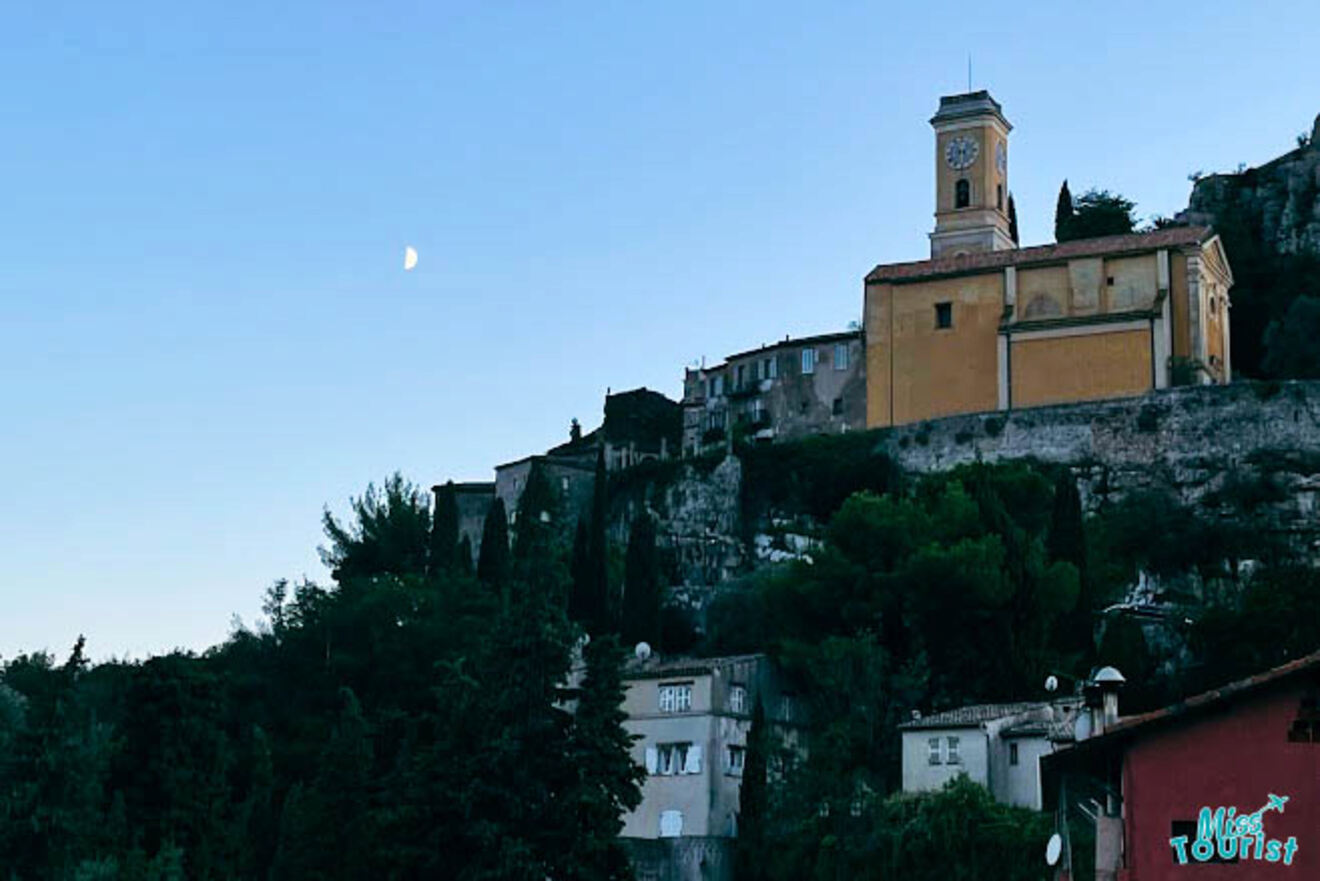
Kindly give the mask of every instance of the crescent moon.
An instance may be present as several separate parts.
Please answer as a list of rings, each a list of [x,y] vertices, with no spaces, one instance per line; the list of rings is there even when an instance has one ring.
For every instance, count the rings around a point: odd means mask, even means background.
[[[418,255],[415,249],[410,246],[405,247],[404,266],[405,271],[409,271],[415,268],[418,262]]]

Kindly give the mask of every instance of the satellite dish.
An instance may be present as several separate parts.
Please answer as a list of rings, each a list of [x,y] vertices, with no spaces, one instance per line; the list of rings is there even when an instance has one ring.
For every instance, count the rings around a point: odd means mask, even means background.
[[[638,660],[646,660],[650,658],[652,654],[652,650],[650,645],[644,641],[638,643],[635,648],[635,655]]]
[[[1054,833],[1047,842],[1046,852],[1045,856],[1047,865],[1054,866],[1058,863],[1062,850],[1062,838],[1058,833]]]
[[[1047,692],[1053,692],[1057,691],[1059,684],[1058,678],[1054,675],[1048,675],[1043,686]]]
[[[416,250],[410,246],[405,247],[404,266],[405,271],[409,271],[415,268],[418,262],[418,255]]]

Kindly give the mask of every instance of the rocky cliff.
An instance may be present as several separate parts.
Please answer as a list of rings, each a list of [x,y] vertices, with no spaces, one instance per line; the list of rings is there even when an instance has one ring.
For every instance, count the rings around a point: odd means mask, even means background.
[[[1189,221],[1223,225],[1232,215],[1257,231],[1258,241],[1265,248],[1284,255],[1320,251],[1320,116],[1317,116],[1311,135],[1301,138],[1297,148],[1265,164],[1230,174],[1215,174],[1199,178],[1195,183],[1185,218]]]
[[[857,486],[872,486],[881,462],[891,461],[909,474],[932,473],[976,462],[1030,461],[1069,466],[1077,477],[1084,504],[1091,511],[1135,492],[1163,492],[1208,519],[1236,517],[1249,508],[1253,523],[1307,552],[1320,546],[1320,382],[1241,382],[1226,386],[1184,387],[1128,399],[961,416],[856,435],[848,441],[854,449],[864,444],[869,454],[852,478]],[[614,498],[615,539],[623,540],[629,518],[644,508],[657,516],[670,584],[696,606],[715,587],[768,562],[809,554],[824,520],[795,497],[783,497],[775,504],[748,504],[757,495],[749,481],[765,480],[767,472],[732,456],[719,462],[685,461],[638,476],[620,487]],[[792,474],[795,481],[838,480],[838,474]]]

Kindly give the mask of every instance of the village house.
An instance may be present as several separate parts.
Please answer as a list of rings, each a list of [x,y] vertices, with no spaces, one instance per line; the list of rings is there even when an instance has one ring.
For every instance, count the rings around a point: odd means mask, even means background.
[[[1040,758],[1054,751],[1062,740],[1072,740],[1070,722],[1076,704],[1068,703],[1027,702],[973,705],[917,718],[898,727],[902,733],[902,787],[904,792],[936,791],[960,774],[987,788],[998,802],[1038,810],[1042,807],[1039,766]]]
[[[638,881],[731,881],[734,841],[736,837],[740,787],[755,704],[759,699],[775,741],[793,749],[805,717],[798,698],[785,689],[768,657],[759,654],[716,658],[663,660],[649,655],[632,660],[625,671],[625,729],[634,736],[633,759],[647,770],[640,805],[626,816],[622,834],[633,860]]]
[[[792,440],[816,434],[837,433],[866,427],[866,381],[862,334],[859,330],[781,341],[729,356],[719,365],[685,370],[683,396],[683,454],[691,457],[712,449],[722,449],[736,435],[762,442]]]
[[[1075,744],[1042,758],[1045,808],[1070,821],[1058,824],[1065,837],[1055,881],[1092,881],[1072,871],[1084,856],[1067,832],[1082,822],[1094,838],[1094,881],[1176,881],[1194,876],[1237,879],[1320,878],[1320,765],[1320,652],[1154,711],[1119,718],[1116,699],[1095,715],[1089,731],[1080,730]],[[1255,814],[1258,821],[1242,836],[1217,834],[1226,830],[1213,819],[1220,808],[1239,817]],[[1232,854],[1220,854],[1220,839],[1231,850]]]
[[[1227,383],[1232,377],[1228,314],[1233,277],[1220,238],[1206,227],[1184,227],[1022,248],[1012,239],[1008,211],[1008,138],[1011,126],[988,91],[942,97],[935,117],[936,217],[929,260],[878,266],[866,276],[864,287],[868,427],[893,426],[950,415],[1137,395],[1183,383]]]

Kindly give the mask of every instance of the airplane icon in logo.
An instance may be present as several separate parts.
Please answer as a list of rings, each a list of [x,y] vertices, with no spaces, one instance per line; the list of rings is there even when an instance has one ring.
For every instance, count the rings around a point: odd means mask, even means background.
[[[1289,800],[1289,796],[1279,796],[1269,792],[1267,804],[1253,813],[1245,816],[1254,817],[1258,817],[1267,812],[1272,811],[1276,811],[1282,815],[1285,811],[1285,805]]]

